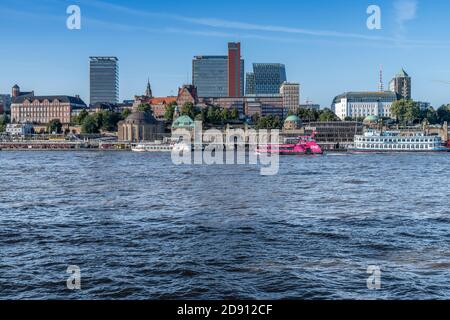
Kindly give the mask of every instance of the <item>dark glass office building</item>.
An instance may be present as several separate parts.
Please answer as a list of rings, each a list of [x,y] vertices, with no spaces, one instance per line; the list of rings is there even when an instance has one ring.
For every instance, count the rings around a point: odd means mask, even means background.
[[[119,80],[118,57],[90,57],[90,104],[92,105],[96,103],[119,103]]]
[[[246,95],[255,95],[276,94],[280,94],[280,88],[283,82],[287,81],[285,65],[284,64],[262,63],[254,63],[253,66],[253,72],[246,75]]]
[[[192,83],[197,89],[198,97],[204,97],[215,98],[228,97],[230,93],[229,91],[230,87],[229,78],[229,56],[197,56],[193,58],[192,69]],[[239,65],[240,72],[236,72],[232,73],[234,79],[231,84],[238,85],[241,91],[232,92],[232,96],[243,95],[244,89],[244,61],[242,58]],[[239,77],[240,81],[235,81],[236,77]],[[231,64],[232,66],[236,66],[238,64]]]
[[[193,84],[197,89],[197,93],[199,97],[228,97],[228,56],[195,56],[192,65],[193,71],[192,75],[193,79]]]

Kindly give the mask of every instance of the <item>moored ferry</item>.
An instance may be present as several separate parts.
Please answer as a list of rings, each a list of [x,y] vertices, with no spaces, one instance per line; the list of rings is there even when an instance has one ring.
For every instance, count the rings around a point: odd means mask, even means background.
[[[348,149],[349,151],[356,152],[441,152],[450,151],[448,147],[444,146],[441,137],[437,136],[429,136],[422,132],[411,135],[401,135],[400,132],[394,131],[390,131],[382,132],[374,130],[370,130],[363,135],[356,135],[354,141],[354,145]]]
[[[153,142],[149,143],[139,143],[132,146],[131,149],[134,152],[173,152],[171,151],[178,152],[187,152],[191,151],[191,148],[186,144],[181,142],[179,143],[166,143],[156,142]]]
[[[313,136],[300,136],[294,139],[287,139],[284,144],[269,144],[265,146],[261,146],[255,151],[260,154],[263,153],[283,155],[316,155],[323,154],[322,148],[318,145]]]
[[[173,150],[174,146],[173,144],[169,144],[153,142],[154,143],[139,143],[135,145],[132,146],[131,149],[134,152],[170,152]]]

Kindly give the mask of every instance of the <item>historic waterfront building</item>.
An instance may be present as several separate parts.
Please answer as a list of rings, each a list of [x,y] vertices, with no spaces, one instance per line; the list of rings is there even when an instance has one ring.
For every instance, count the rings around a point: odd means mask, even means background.
[[[138,106],[142,104],[150,104],[154,117],[158,119],[164,119],[165,113],[169,105],[177,102],[177,96],[159,97],[154,97],[153,94],[150,82],[150,80],[148,80],[146,88],[144,95],[140,96],[136,96],[132,104],[132,110],[137,111]]]
[[[172,130],[174,131],[179,129],[183,129],[193,132],[193,131],[195,127],[194,121],[188,116],[184,115],[185,116],[176,117],[178,118],[174,119],[172,126]]]
[[[113,103],[117,104],[119,101],[119,76],[118,57],[90,57],[90,104],[94,104],[99,102],[106,103]]]
[[[411,95],[411,77],[402,69],[390,82],[389,86],[389,90],[396,93],[398,97],[398,99],[410,100],[412,96]]]
[[[135,111],[123,121],[118,122],[118,137],[119,141],[135,142],[154,141],[162,139],[164,135],[165,130],[163,122],[156,120],[149,112]]]
[[[45,124],[49,123],[52,120],[58,119],[63,124],[70,124],[72,114],[78,110],[87,108],[87,106],[79,96],[74,97],[70,96],[35,96],[33,92],[21,93],[20,88],[16,85],[13,89],[13,96],[11,106],[11,123],[22,123]]]
[[[247,73],[246,78],[247,83],[245,95],[258,95],[275,94],[279,94],[281,85],[286,81],[287,81],[285,65],[276,63],[254,63],[253,66],[253,72]]]
[[[283,128],[284,131],[289,131],[300,130],[302,127],[302,123],[301,119],[297,116],[295,115],[291,115],[285,120]]]
[[[335,97],[332,103],[332,110],[341,120],[345,120],[347,118],[364,118],[372,115],[382,117],[392,117],[391,109],[392,105],[397,99],[396,93],[388,91],[384,91],[382,92],[348,92]]]
[[[7,124],[6,130],[6,133],[12,136],[23,136],[32,134],[33,130],[33,125],[29,123],[17,124],[18,123],[14,123],[10,124]]]
[[[240,55],[240,43],[228,43],[228,56],[194,56],[192,63],[192,84],[197,88],[197,92],[199,97],[217,98],[222,97],[239,97],[243,95],[244,91],[244,61]]]
[[[280,88],[280,93],[283,99],[283,107],[289,111],[295,112],[298,110],[300,103],[300,84],[296,83],[283,82],[283,83]]]
[[[178,92],[177,101],[176,101],[178,106],[182,107],[185,103],[191,103],[195,106],[199,101],[197,88],[193,85],[183,85],[183,86],[179,88]]]
[[[314,135],[316,140],[324,150],[335,149],[344,149],[353,144],[355,135],[362,134],[364,129],[363,123],[351,121],[334,121],[330,122],[311,122],[304,126],[305,134],[310,135]]]

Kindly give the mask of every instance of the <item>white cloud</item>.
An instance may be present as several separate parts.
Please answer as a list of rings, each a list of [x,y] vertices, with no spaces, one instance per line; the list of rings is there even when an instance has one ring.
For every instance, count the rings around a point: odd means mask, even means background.
[[[406,23],[415,19],[417,15],[418,4],[416,0],[396,0],[394,4],[394,8],[395,8],[397,28],[396,33],[397,38],[403,38],[406,32]]]

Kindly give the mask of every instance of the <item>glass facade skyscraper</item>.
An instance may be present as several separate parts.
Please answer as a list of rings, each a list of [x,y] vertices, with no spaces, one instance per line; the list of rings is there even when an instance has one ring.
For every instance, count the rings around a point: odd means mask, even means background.
[[[218,98],[227,97],[231,96],[236,97],[243,96],[244,92],[244,85],[245,81],[244,74],[245,70],[244,61],[240,56],[240,43],[229,43],[228,48],[229,49],[228,56],[198,56],[194,57],[192,65],[192,83],[197,89],[198,97]]]
[[[90,57],[90,104],[100,103],[119,103],[119,80],[118,57]]]
[[[196,56],[193,60],[192,70],[193,84],[197,89],[198,97],[228,97],[228,56]]]
[[[253,72],[247,74],[247,78],[246,95],[251,95],[280,94],[280,88],[283,82],[287,81],[285,65],[284,64],[262,63],[254,63],[253,66]]]

